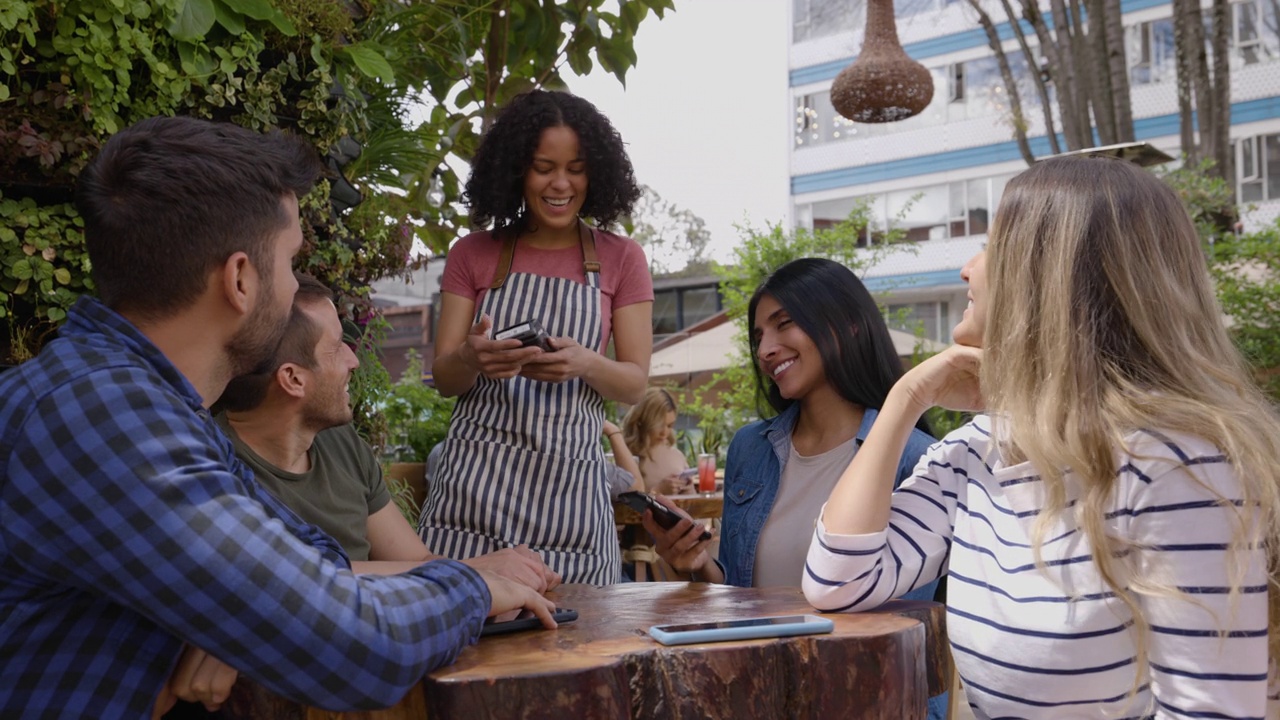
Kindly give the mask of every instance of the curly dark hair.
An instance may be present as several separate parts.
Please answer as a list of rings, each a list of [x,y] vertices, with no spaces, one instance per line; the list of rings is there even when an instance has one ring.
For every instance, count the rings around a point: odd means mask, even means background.
[[[630,214],[641,193],[620,135],[605,116],[589,101],[565,92],[534,90],[517,96],[502,109],[483,139],[474,157],[463,197],[476,223],[485,227],[492,222],[494,235],[523,232],[528,225],[524,207],[524,180],[543,132],[546,128],[565,126],[576,132],[587,167],[588,189],[580,215],[592,218],[599,226],[608,227],[622,215]]]

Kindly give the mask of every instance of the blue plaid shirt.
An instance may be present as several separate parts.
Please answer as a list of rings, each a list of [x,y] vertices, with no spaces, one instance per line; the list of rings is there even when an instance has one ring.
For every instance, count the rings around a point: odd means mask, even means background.
[[[491,601],[487,586],[475,571],[444,559],[394,577],[355,576],[336,542],[300,519],[258,486],[183,375],[130,323],[95,300],[82,297],[59,335],[37,358],[0,375],[0,717],[147,717],[185,642],[204,649],[277,694],[331,710],[393,705],[429,670],[448,663],[478,635]]]

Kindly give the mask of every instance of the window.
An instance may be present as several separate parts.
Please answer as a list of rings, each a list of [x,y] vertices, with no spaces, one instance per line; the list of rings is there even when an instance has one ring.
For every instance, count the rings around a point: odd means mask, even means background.
[[[905,241],[920,241],[980,235],[987,232],[996,205],[1012,175],[1000,175],[890,192],[871,197],[852,197],[815,203],[804,209],[812,213],[812,227],[816,229],[829,228],[844,220],[861,204],[866,204],[870,221],[858,241],[858,246],[867,247],[881,241],[890,226],[900,228],[905,232]]]
[[[926,339],[942,342],[950,342],[949,305],[944,301],[905,304],[889,304],[885,310],[886,324],[891,328],[915,335],[918,331]]]
[[[678,297],[678,290],[668,290],[656,291],[653,309],[653,332],[655,337],[662,335],[669,335],[679,330]]]
[[[1256,202],[1280,199],[1280,133],[1241,139],[1237,144],[1237,165],[1239,197],[1241,203]]]
[[[655,291],[655,299],[653,311],[653,330],[656,341],[704,320],[718,313],[723,307],[722,299],[716,284],[691,287],[667,288]]]
[[[964,63],[956,63],[950,66],[948,91],[948,98],[949,102],[962,102],[964,99]]]
[[[1127,53],[1130,67],[1130,81],[1134,86],[1175,80],[1176,71],[1173,26],[1172,19],[1166,18],[1126,28]]]
[[[855,30],[862,26],[864,15],[864,0],[793,0],[793,34],[792,41],[796,43]]]
[[[1277,3],[1272,0],[1246,0],[1232,5],[1232,42],[1236,61],[1244,65],[1249,65],[1272,61],[1280,57],[1280,28],[1277,24]]]

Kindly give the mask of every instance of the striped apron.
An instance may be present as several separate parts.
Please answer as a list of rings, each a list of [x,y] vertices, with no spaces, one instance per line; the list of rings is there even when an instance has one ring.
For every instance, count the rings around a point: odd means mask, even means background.
[[[609,496],[605,460],[600,442],[604,399],[580,378],[554,384],[520,377],[498,380],[479,375],[475,385],[458,399],[441,455],[439,468],[431,482],[418,530],[430,551],[459,560],[527,543],[566,583],[613,584],[620,578],[620,554]],[[496,330],[531,319],[540,320],[550,336],[568,336],[592,351],[601,346],[602,318],[599,272],[593,233],[582,223],[579,230],[587,282],[510,272],[516,241],[506,238],[494,280],[476,315],[488,314]]]

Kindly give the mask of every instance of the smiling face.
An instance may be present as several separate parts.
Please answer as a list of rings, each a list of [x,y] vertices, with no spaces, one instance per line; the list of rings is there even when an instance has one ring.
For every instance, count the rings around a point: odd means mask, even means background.
[[[773,380],[783,398],[801,400],[815,389],[827,384],[824,367],[819,350],[813,341],[791,318],[789,313],[770,295],[762,295],[757,303],[752,323],[752,332],[756,342],[756,359],[763,374]]]
[[[314,354],[314,366],[310,368],[299,368],[298,372],[306,374],[308,380],[305,401],[302,411],[304,423],[317,431],[352,422],[349,389],[349,382],[358,365],[356,355],[344,341],[342,325],[333,302],[324,300],[310,302],[300,307],[320,331]]]
[[[549,127],[543,131],[524,179],[524,196],[533,226],[539,230],[562,230],[574,227],[585,200],[588,187],[587,164],[581,153],[577,134],[567,126]]]
[[[961,276],[969,285],[968,298],[969,302],[963,314],[962,320],[953,328],[952,337],[957,344],[981,348],[986,320],[986,301],[987,297],[985,255],[985,249],[969,260],[961,270]]]

